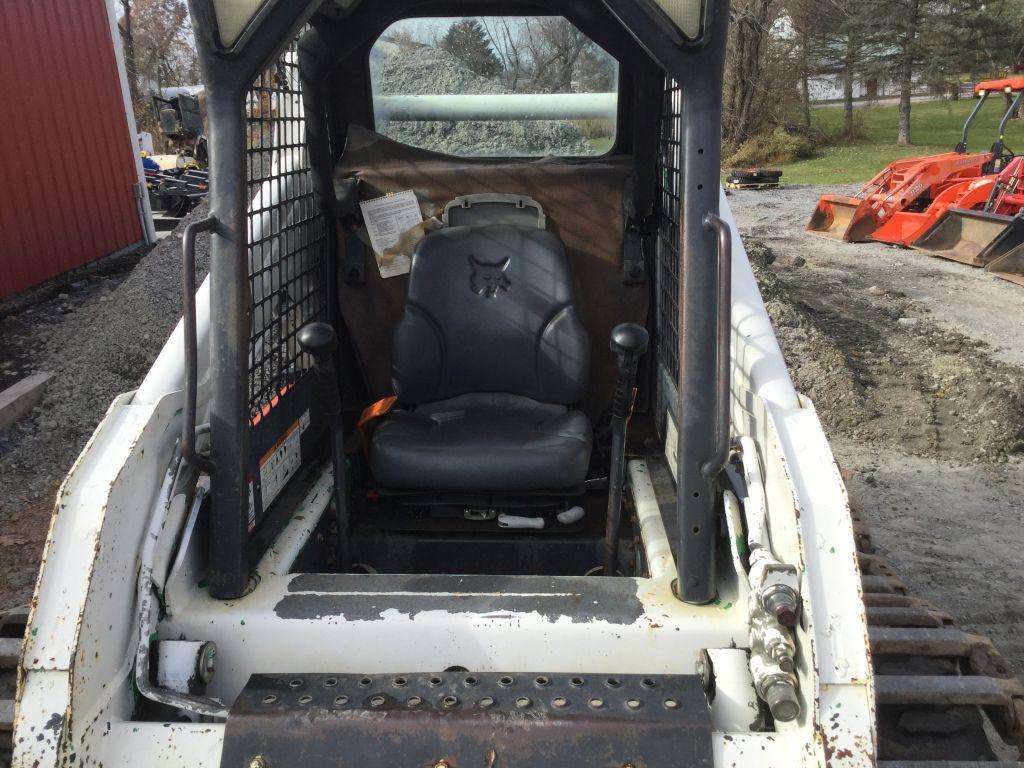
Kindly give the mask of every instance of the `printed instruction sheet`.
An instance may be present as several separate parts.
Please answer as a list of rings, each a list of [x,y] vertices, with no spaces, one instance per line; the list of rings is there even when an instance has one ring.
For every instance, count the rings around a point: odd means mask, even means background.
[[[403,234],[422,224],[423,220],[419,204],[413,190],[407,190],[402,192],[390,194],[377,198],[360,202],[360,207],[382,279],[409,273],[411,264],[411,254],[401,253],[397,248]]]

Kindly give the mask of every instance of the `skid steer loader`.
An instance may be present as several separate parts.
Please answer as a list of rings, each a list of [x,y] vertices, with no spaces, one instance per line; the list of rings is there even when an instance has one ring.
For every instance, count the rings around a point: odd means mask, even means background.
[[[856,196],[822,195],[806,228],[808,232],[819,236],[851,242],[864,242],[872,239],[877,231],[905,211],[922,212],[950,186],[974,180],[987,174],[995,174],[1002,170],[1004,157],[1003,135],[1007,121],[1015,109],[1008,110],[999,131],[999,138],[989,151],[978,153],[968,153],[969,129],[992,93],[1019,93],[1024,87],[1024,78],[988,81],[977,84],[974,91],[980,99],[963,126],[961,141],[952,152],[920,158],[911,158],[893,162],[866,184]],[[885,242],[902,242],[904,227],[896,225],[886,230]]]
[[[184,317],[138,390],[117,397],[60,489],[20,660],[12,763],[19,768],[70,766],[221,766],[233,768],[808,766],[929,765],[939,759],[992,765],[985,717],[1010,744],[1020,744],[1022,690],[990,643],[952,628],[942,614],[906,594],[851,514],[841,477],[812,404],[795,392],[719,182],[721,98],[728,2],[363,0],[248,3],[190,0],[209,103],[213,170],[209,217],[190,224],[183,241]],[[432,43],[451,32],[516,42],[520,33],[574,41],[587,76],[568,71],[555,98],[518,92],[516,83]],[[198,236],[212,238],[211,272],[196,291],[194,251]]]

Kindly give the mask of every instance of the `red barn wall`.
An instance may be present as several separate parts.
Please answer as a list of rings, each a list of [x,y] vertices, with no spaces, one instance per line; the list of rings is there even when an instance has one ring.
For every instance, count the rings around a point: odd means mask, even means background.
[[[0,299],[143,240],[143,232],[134,187],[138,179],[134,136],[130,133],[106,0],[1,0],[0,5],[0,207]]]

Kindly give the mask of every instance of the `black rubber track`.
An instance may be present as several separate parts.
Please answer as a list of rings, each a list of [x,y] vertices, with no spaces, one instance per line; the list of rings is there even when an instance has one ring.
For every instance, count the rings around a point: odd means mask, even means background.
[[[957,631],[950,617],[923,600],[907,594],[907,589],[887,562],[875,554],[868,526],[855,515],[855,526],[869,628],[877,697],[884,698],[883,691],[895,692],[896,697],[906,696],[915,679],[956,677],[967,686],[991,681],[978,679],[979,668],[992,677],[1007,680],[1012,679],[1008,665],[988,642],[978,637],[977,652],[966,655],[957,652],[955,647],[962,637],[970,641],[973,636]],[[993,767],[1001,765],[989,736],[996,728],[985,728],[986,715],[981,706],[970,704],[939,703],[879,703],[877,707],[878,761],[896,761],[910,768],[917,763],[961,764],[959,768],[974,765]],[[933,637],[930,654],[899,653],[901,640]],[[998,721],[1001,713],[995,708],[988,708]],[[940,641],[950,639],[946,649]]]

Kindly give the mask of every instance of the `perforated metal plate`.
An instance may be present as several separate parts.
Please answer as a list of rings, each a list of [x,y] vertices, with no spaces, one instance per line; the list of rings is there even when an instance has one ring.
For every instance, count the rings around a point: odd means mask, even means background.
[[[222,767],[243,768],[259,757],[268,768],[366,768],[403,766],[409,768],[539,768],[543,766],[610,768],[668,766],[679,768],[712,765],[710,712],[696,676],[589,675],[449,672],[436,674],[384,675],[254,675],[233,707],[227,722]]]

